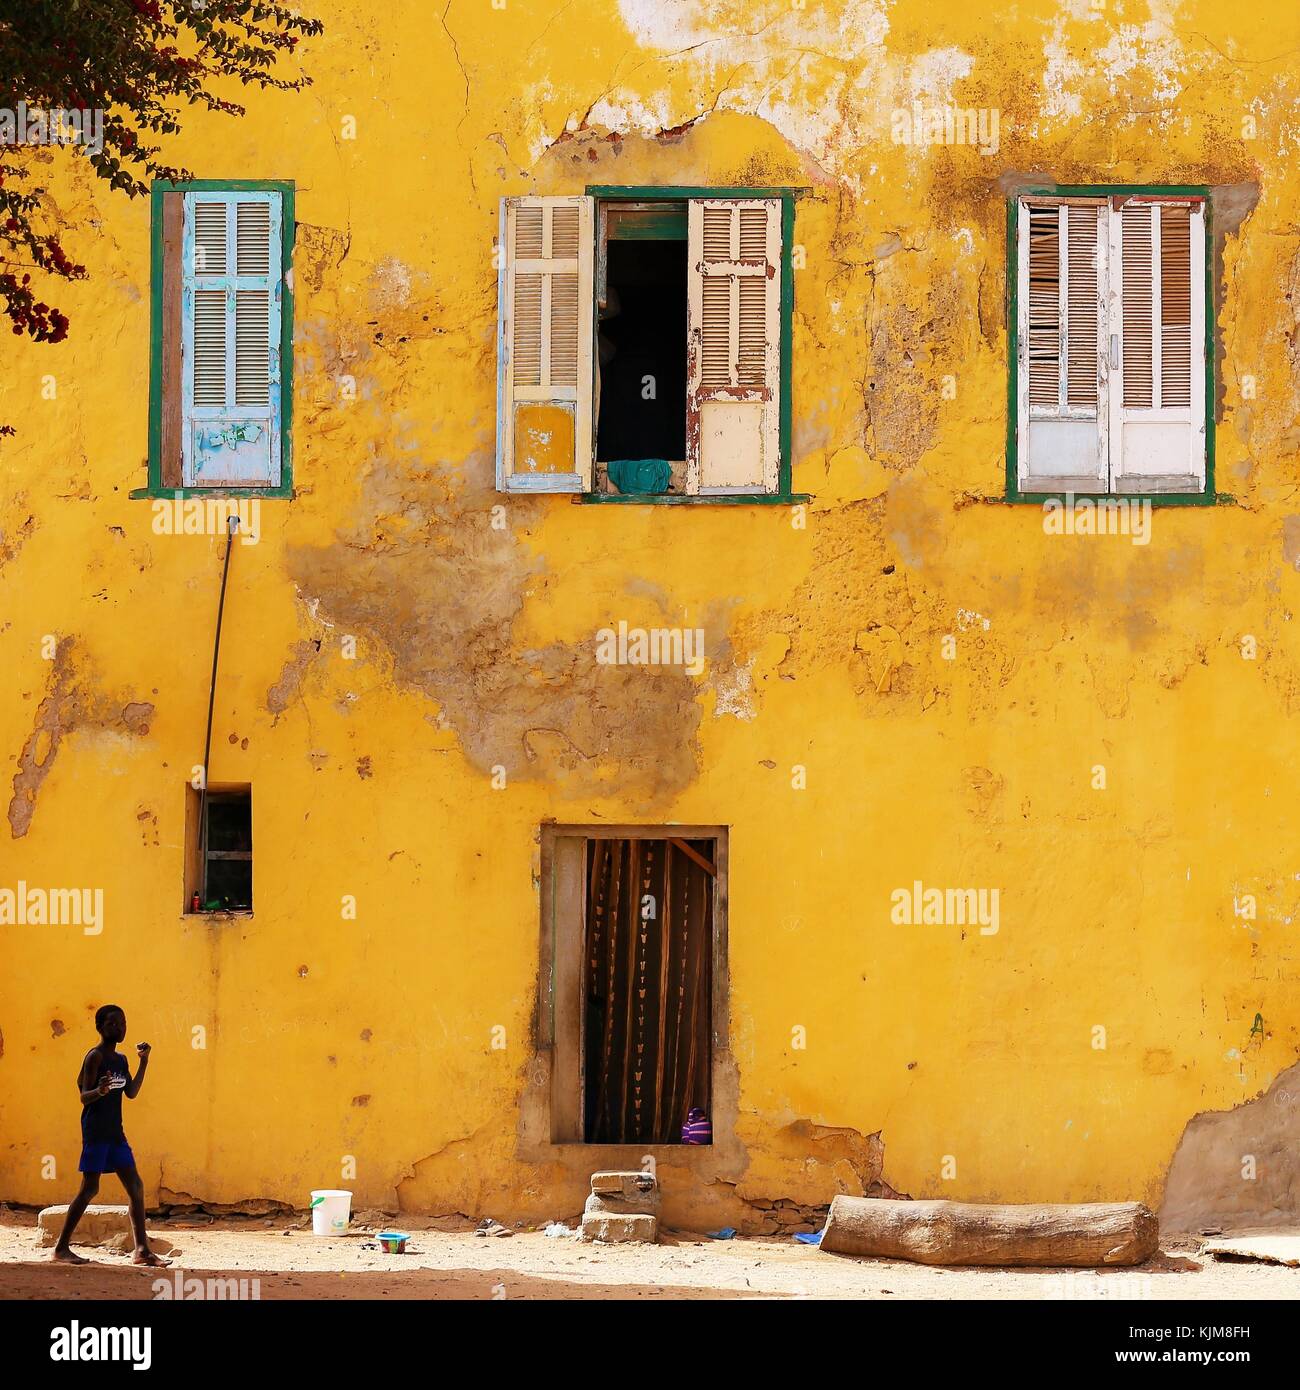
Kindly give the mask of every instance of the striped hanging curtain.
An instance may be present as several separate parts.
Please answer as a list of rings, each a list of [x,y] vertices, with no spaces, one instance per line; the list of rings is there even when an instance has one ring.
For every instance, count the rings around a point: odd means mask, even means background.
[[[591,839],[588,848],[585,1050],[585,1138],[588,1143],[681,1143],[681,1128],[692,1106],[711,1112],[711,965],[714,843],[710,840],[683,842],[687,850],[661,839]]]

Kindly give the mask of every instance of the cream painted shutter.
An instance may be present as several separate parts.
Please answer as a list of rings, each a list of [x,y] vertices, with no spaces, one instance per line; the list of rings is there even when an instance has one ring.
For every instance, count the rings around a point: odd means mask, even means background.
[[[780,318],[781,204],[779,199],[728,200],[693,199],[688,206],[688,359],[686,492],[691,493],[777,492],[780,473]]]
[[[1107,392],[1105,345],[1107,254],[1105,202],[1022,200],[1019,210],[1017,259],[1018,345],[1018,485],[1021,492],[1106,492],[1108,483]]]
[[[497,487],[509,491],[579,492],[592,490],[593,298],[594,203],[590,197],[525,197],[502,200],[499,302]]]
[[[1113,276],[1110,332],[1113,336],[1110,408],[1112,491],[1123,493],[1196,492],[1204,488],[1206,457],[1205,388],[1204,205],[1201,199],[1150,199],[1114,198],[1110,214],[1110,257],[1118,272]]]
[[[182,277],[182,476],[185,487],[273,487],[281,482],[281,423],[282,201],[279,192],[187,192],[185,196]]]

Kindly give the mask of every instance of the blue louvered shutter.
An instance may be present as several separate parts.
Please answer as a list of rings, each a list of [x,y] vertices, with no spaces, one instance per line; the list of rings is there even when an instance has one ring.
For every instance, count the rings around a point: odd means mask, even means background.
[[[281,480],[281,420],[282,206],[279,192],[230,192],[186,192],[182,292],[183,414],[182,445],[184,486],[213,488],[278,486]]]

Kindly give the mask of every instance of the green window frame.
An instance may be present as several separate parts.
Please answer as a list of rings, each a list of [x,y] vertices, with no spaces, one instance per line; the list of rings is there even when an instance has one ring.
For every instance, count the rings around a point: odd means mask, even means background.
[[[1205,481],[1201,490],[1178,492],[1077,491],[1067,495],[1074,498],[1147,500],[1154,506],[1202,506],[1230,503],[1235,499],[1217,493],[1215,478],[1215,344],[1213,222],[1212,188],[1202,185],[1123,184],[1065,185],[1060,184],[1035,184],[1018,188],[1006,198],[1006,290],[1008,350],[1005,495],[1007,503],[1041,507],[1049,500],[1065,502],[1067,493],[1047,491],[1022,492],[1019,485],[1020,345],[1019,258],[1021,201],[1034,198],[1087,198],[1100,200],[1126,196],[1202,199],[1204,208],[1204,283],[1204,379]]]
[[[792,257],[796,200],[807,190],[791,187],[673,186],[588,185],[583,192],[595,200],[598,211],[601,204],[627,203],[679,202],[695,199],[773,199],[781,202],[780,330],[779,335],[779,451],[778,484],[776,492],[674,495],[583,492],[574,495],[573,501],[582,504],[615,505],[787,505],[806,503],[812,499],[809,494],[795,494],[792,490],[791,422],[792,414],[791,364],[794,288]]]
[[[294,299],[291,271],[295,229],[295,182],[277,180],[199,179],[173,183],[159,180],[151,185],[150,361],[147,486],[130,491],[130,498],[292,498],[293,317]],[[280,322],[280,482],[273,486],[188,487],[164,481],[163,454],[164,389],[169,367],[164,352],[179,351],[179,326],[165,324],[165,305],[168,275],[168,262],[165,215],[166,195],[196,193],[274,192],[280,194],[282,223],[280,272],[282,283]],[[165,346],[174,340],[176,348]]]

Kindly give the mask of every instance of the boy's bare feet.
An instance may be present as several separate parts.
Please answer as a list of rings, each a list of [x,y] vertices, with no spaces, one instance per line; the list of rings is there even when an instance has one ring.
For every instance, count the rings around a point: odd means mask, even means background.
[[[165,1267],[170,1265],[170,1261],[147,1249],[136,1249],[132,1257],[133,1264],[154,1267]]]
[[[86,1258],[76,1254],[69,1248],[56,1246],[51,1258],[55,1261],[68,1263],[76,1265],[81,1265],[89,1262]]]

